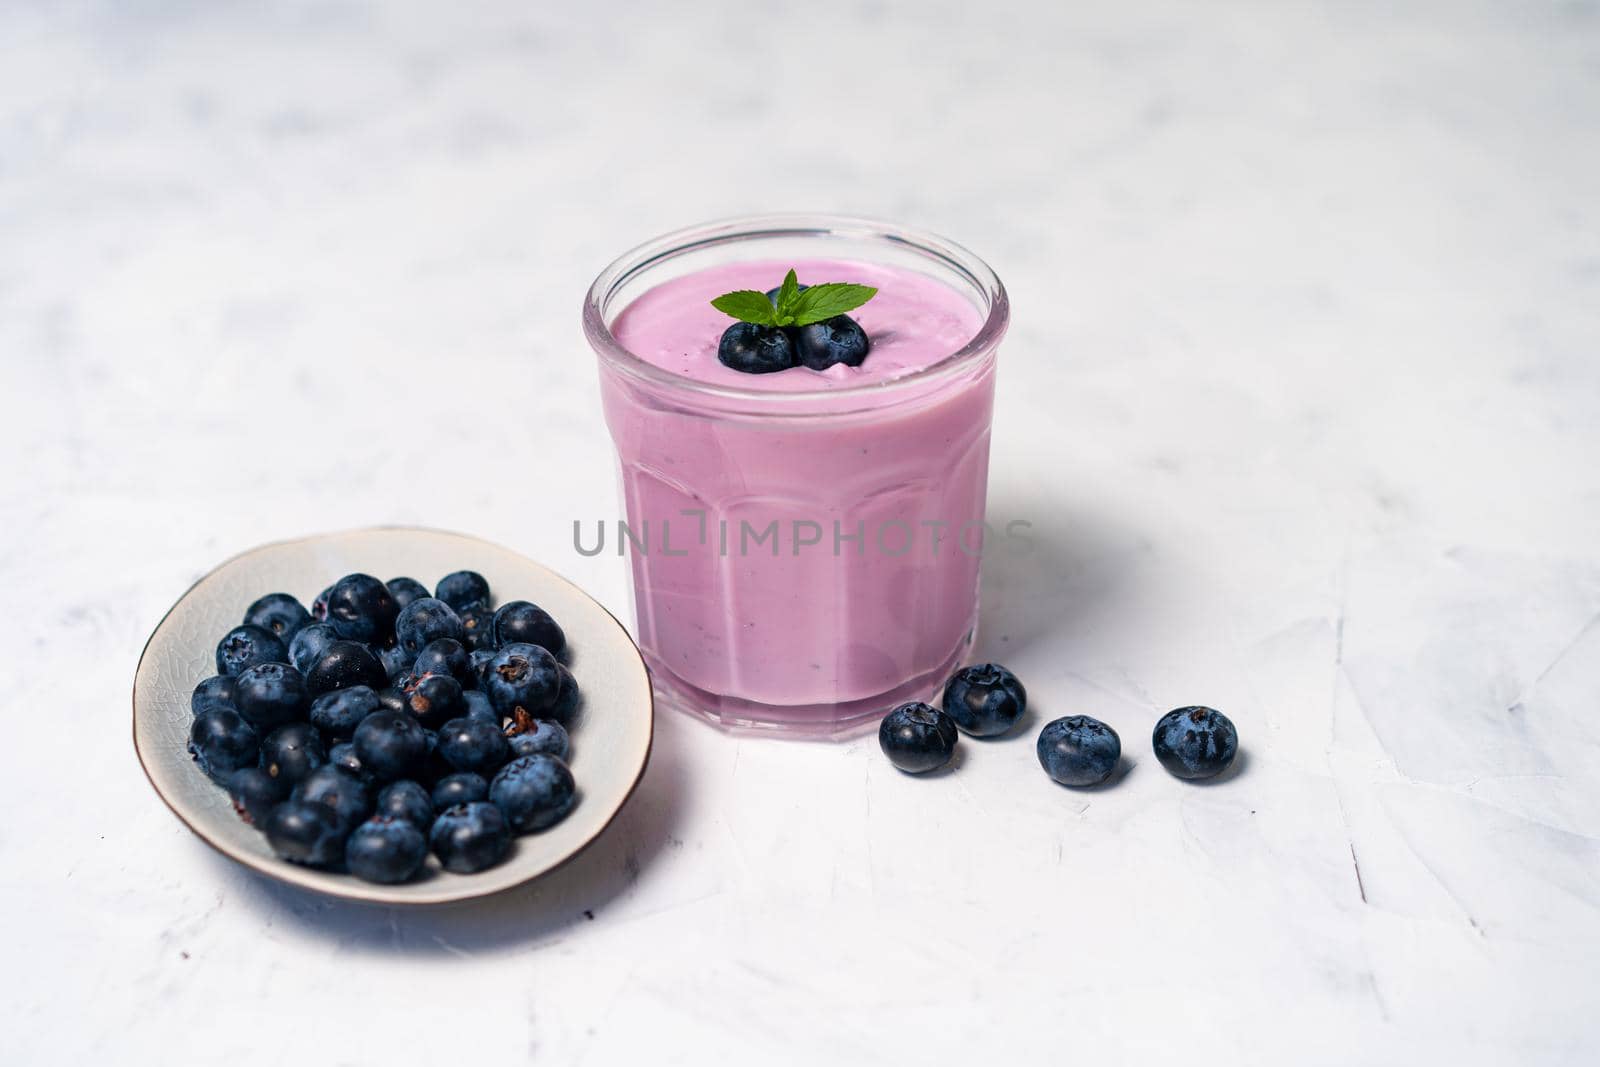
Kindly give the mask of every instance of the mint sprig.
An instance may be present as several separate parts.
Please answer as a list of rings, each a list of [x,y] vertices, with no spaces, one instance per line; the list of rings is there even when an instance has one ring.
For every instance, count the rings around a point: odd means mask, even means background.
[[[862,306],[876,295],[878,290],[874,287],[850,283],[827,283],[812,285],[801,291],[795,271],[791,269],[786,275],[775,300],[769,300],[764,293],[753,290],[737,290],[711,300],[712,307],[737,320],[771,327],[804,326],[843,314]]]

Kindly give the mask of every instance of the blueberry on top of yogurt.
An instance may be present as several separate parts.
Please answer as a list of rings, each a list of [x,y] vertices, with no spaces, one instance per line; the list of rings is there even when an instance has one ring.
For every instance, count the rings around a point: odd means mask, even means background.
[[[871,349],[867,333],[846,313],[868,302],[878,291],[872,286],[838,282],[799,285],[795,271],[790,269],[779,287],[763,293],[752,290],[734,290],[711,301],[713,307],[738,320],[724,331],[718,345],[718,361],[731,369],[754,374],[772,373],[801,366],[820,371],[837,364],[859,366]]]

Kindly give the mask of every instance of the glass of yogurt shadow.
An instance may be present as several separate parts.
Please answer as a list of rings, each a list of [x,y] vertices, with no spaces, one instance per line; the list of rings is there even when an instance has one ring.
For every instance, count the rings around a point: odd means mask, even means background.
[[[871,221],[823,216],[770,216],[714,223],[666,235],[620,257],[598,276],[584,304],[584,330],[598,356],[604,413],[618,453],[626,524],[606,552],[628,545],[639,643],[662,701],[730,728],[774,729],[804,736],[846,735],[875,721],[898,702],[928,698],[970,651],[975,634],[996,353],[1010,317],[1005,288],[982,260],[942,238]],[[850,313],[871,339],[861,365],[748,374],[723,366],[717,359],[718,338],[733,321],[708,303],[732,289],[775,289],[791,267],[802,285],[847,281],[877,287],[876,297]]]

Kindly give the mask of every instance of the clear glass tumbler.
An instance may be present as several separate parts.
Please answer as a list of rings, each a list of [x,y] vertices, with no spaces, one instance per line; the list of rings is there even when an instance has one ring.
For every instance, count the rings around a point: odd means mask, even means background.
[[[854,733],[901,701],[928,698],[970,650],[975,634],[996,353],[1009,322],[1008,296],[992,270],[974,255],[942,238],[872,221],[826,216],[769,216],[718,222],[669,234],[624,254],[599,275],[585,299],[584,330],[599,359],[603,408],[619,459],[627,530],[617,529],[617,545],[629,542],[638,640],[662,702],[732,728],[776,729],[808,737]],[[795,262],[820,258],[865,261],[915,270],[942,282],[974,306],[983,324],[965,345],[924,368],[887,381],[816,391],[764,391],[759,375],[741,389],[709,385],[652,365],[619,345],[610,326],[633,298],[665,280],[735,260]]]

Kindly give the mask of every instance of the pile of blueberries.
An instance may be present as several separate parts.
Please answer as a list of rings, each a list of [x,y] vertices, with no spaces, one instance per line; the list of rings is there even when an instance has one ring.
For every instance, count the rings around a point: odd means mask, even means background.
[[[415,579],[346,574],[316,598],[309,610],[286,592],[261,597],[215,647],[216,674],[194,688],[189,750],[201,770],[227,789],[241,817],[264,832],[276,856],[296,864],[347,870],[366,881],[389,884],[407,881],[423,871],[430,848],[446,871],[469,874],[497,864],[508,854],[513,835],[543,830],[562,820],[577,802],[567,729],[581,701],[577,681],[563,663],[567,640],[556,620],[532,602],[514,600],[495,609],[487,580],[465,569],[445,576],[432,593]]]
[[[870,351],[870,340],[862,327],[849,315],[841,314],[818,322],[798,327],[779,327],[738,321],[727,328],[719,339],[718,358],[722,364],[738,371],[756,374],[776,372],[801,366],[820,371],[837,364],[859,367]],[[770,302],[777,303],[779,288],[773,288],[765,293]],[[801,284],[799,292],[810,287]]]
[[[1015,674],[999,664],[985,663],[957,670],[944,688],[942,710],[921,702],[904,703],[886,715],[879,729],[879,745],[894,766],[911,774],[927,773],[945,766],[953,756],[960,731],[976,737],[996,737],[1010,730],[1026,709],[1027,694]],[[1192,706],[1169,711],[1155,724],[1152,741],[1156,758],[1167,771],[1180,779],[1195,780],[1217,776],[1231,765],[1238,747],[1237,730],[1224,714],[1208,707]],[[1112,777],[1120,761],[1121,743],[1115,730],[1092,717],[1077,715],[1055,719],[1042,728],[1035,749],[1044,771],[1059,784],[1075,787],[1098,786]]]

